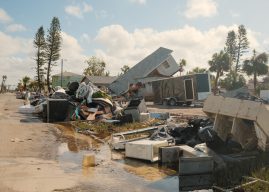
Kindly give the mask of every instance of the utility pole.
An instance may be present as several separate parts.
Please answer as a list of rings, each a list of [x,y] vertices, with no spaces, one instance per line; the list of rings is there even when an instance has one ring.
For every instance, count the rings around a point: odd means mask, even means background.
[[[61,86],[62,88],[63,75],[63,59],[61,59]]]

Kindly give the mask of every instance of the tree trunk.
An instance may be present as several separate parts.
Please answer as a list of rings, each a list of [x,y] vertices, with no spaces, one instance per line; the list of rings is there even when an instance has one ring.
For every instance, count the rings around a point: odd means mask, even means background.
[[[217,72],[214,84],[214,89],[213,92],[215,96],[217,92],[217,85],[220,72],[218,70]]]
[[[235,76],[237,76],[238,67],[239,63],[240,56],[241,44],[239,44],[238,48],[237,52],[238,50],[236,63],[235,70]]]
[[[50,68],[51,62],[48,63],[47,76],[47,82],[48,92],[50,93],[51,90],[50,85]]]
[[[3,85],[3,80],[2,80],[0,93],[4,92],[3,91],[3,89],[4,83]]]
[[[257,78],[257,72],[255,70],[254,75],[254,83],[253,81],[254,85],[254,93],[256,96],[256,92]]]
[[[40,49],[38,46],[37,64],[37,79],[38,83],[39,91],[41,94],[41,89],[40,74]]]

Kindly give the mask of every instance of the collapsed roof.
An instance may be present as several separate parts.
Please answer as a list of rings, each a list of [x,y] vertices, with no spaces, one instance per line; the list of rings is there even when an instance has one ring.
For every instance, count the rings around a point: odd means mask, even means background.
[[[129,84],[138,82],[138,79],[142,79],[146,77],[169,77],[176,73],[179,69],[179,67],[175,60],[172,56],[171,54],[173,51],[162,47],[158,48],[158,49],[131,68],[124,74],[119,77],[111,84],[110,83],[109,89],[114,93],[118,95],[122,94],[128,90]]]

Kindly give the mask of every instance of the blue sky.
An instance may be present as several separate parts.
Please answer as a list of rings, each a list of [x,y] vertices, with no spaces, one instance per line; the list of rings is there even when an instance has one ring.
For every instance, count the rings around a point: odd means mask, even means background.
[[[268,15],[269,1],[265,0],[191,0],[97,0],[48,0],[44,1],[38,0],[1,0],[0,9],[0,75],[8,75],[8,84],[16,84],[23,76],[27,75],[31,77],[35,77],[34,66],[35,68],[34,57],[33,38],[38,28],[42,25],[47,30],[54,15],[60,19],[63,42],[61,55],[64,59],[64,70],[81,73],[86,66],[84,60],[93,55],[103,58],[107,64],[107,68],[112,75],[117,75],[123,65],[132,66],[161,46],[172,49],[175,59],[186,58],[188,65],[186,71],[196,67],[207,67],[207,62],[213,54],[223,48],[228,30],[237,29],[237,25],[244,24],[247,29],[251,49],[256,48],[258,52],[269,51],[269,28],[266,22]],[[53,70],[53,74],[61,72],[57,65]]]

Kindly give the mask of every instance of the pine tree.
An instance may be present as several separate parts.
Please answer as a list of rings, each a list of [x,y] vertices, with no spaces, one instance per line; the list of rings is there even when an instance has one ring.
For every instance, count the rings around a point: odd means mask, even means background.
[[[34,42],[34,46],[37,50],[35,56],[35,60],[37,65],[36,66],[37,80],[39,91],[41,91],[43,82],[42,83],[42,78],[45,74],[44,68],[43,67],[45,63],[45,58],[46,44],[44,34],[44,30],[42,25],[38,30],[35,36]]]
[[[229,68],[230,72],[231,72],[233,65],[233,64],[236,60],[236,51],[237,41],[235,32],[233,30],[227,33],[229,34],[227,35],[225,51],[229,56],[231,61],[230,60],[230,64]]]
[[[247,50],[249,47],[249,43],[247,37],[247,32],[244,26],[245,25],[240,25],[238,28],[237,40],[236,53],[236,60],[235,73],[236,75],[240,67],[239,62],[240,64],[240,59],[243,54],[247,52]]]
[[[48,34],[46,38],[46,45],[47,43],[46,52],[47,70],[47,84],[49,92],[50,92],[51,88],[50,87],[50,74],[52,66],[54,66],[56,65],[56,61],[59,60],[60,56],[61,40],[61,31],[59,19],[57,17],[53,17],[52,21],[51,22],[50,29],[48,30]]]

